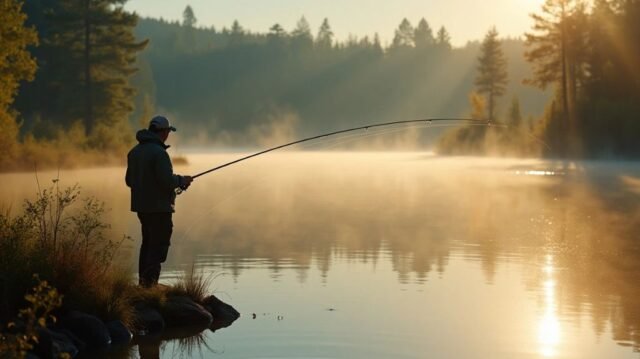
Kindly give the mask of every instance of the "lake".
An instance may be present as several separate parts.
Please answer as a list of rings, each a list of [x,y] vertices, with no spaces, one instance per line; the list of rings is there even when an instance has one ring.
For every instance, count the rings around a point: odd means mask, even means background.
[[[172,247],[160,282],[169,283],[193,266],[211,279],[211,291],[240,311],[243,316],[229,327],[189,340],[166,341],[159,346],[160,357],[250,358],[640,358],[640,162],[585,162],[459,157],[445,158],[422,152],[335,152],[282,152],[256,158],[197,179],[190,189],[177,198]],[[84,194],[98,196],[110,209],[105,219],[112,224],[111,236],[131,235],[135,242],[121,255],[133,268],[140,239],[138,218],[129,211],[128,189],[124,185],[124,167],[61,171],[61,184],[80,183]],[[2,202],[17,208],[25,197],[33,197],[37,188],[34,173],[2,174]],[[243,155],[238,153],[188,154],[189,165],[175,167],[178,173],[193,174]],[[37,174],[41,186],[57,176],[55,171]],[[126,355],[138,358],[150,348],[133,346]]]

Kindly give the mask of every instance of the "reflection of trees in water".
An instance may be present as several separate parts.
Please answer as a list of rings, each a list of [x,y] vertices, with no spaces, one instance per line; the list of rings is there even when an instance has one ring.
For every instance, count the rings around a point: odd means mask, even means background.
[[[538,196],[542,205],[531,226],[522,225],[532,233],[519,244],[527,272],[525,281],[529,289],[539,293],[540,283],[544,283],[544,271],[539,268],[545,255],[552,255],[554,262],[554,275],[557,289],[555,293],[560,316],[571,321],[575,325],[579,325],[582,315],[586,314],[591,318],[594,331],[601,336],[610,325],[615,341],[633,341],[635,349],[640,349],[640,334],[637,329],[640,325],[640,289],[637,280],[640,269],[640,244],[636,241],[640,223],[637,209],[639,197],[629,187],[620,182],[621,175],[631,170],[624,167],[612,168],[608,165],[586,164],[580,174],[567,177],[543,187]],[[637,169],[632,175],[638,177]],[[544,297],[539,299],[541,306]]]
[[[216,238],[210,243],[193,242],[192,253],[230,253],[229,257],[216,258],[216,264],[220,264],[228,271],[236,275],[252,261],[260,261],[276,275],[284,268],[300,271],[299,278],[305,278],[303,272],[315,265],[325,277],[334,258],[375,264],[382,254],[389,253],[394,267],[401,278],[413,272],[419,280],[424,280],[433,267],[443,273],[449,249],[448,210],[433,210],[433,204],[449,202],[447,190],[424,191],[408,174],[400,174],[390,182],[387,175],[382,181],[375,175],[370,182],[362,183],[361,179],[368,177],[317,173],[312,173],[313,179],[301,179],[300,175],[276,179],[266,187],[275,190],[261,193],[260,206],[248,206],[244,203],[234,202],[212,214],[215,223],[204,225],[192,236]],[[277,188],[288,188],[286,194]]]
[[[314,266],[326,277],[335,259],[375,264],[388,258],[400,282],[427,282],[431,271],[443,276],[451,255],[479,260],[487,283],[491,283],[503,262],[522,266],[526,288],[538,296],[540,307],[545,306],[540,284],[545,282],[543,267],[548,254],[553,256],[557,314],[577,325],[584,314],[591,316],[595,332],[601,334],[610,325],[616,341],[633,341],[640,350],[640,303],[637,276],[640,271],[640,244],[636,239],[640,229],[638,202],[640,190],[622,182],[618,174],[639,177],[624,167],[616,168],[600,164],[588,164],[579,170],[561,169],[567,176],[517,176],[515,167],[506,171],[502,164],[494,170],[485,165],[468,171],[466,165],[448,169],[445,162],[432,172],[418,166],[431,166],[431,162],[386,163],[383,174],[370,164],[355,168],[345,166],[341,172],[304,167],[307,171],[270,176],[259,192],[253,193],[256,203],[233,201],[212,212],[211,218],[191,235],[195,238],[211,238],[211,241],[194,241],[191,245],[172,249],[185,252],[174,256],[178,262],[190,262],[179,258],[196,253],[216,253],[215,264],[236,276],[257,261],[277,278],[284,269],[294,269],[303,283]]]

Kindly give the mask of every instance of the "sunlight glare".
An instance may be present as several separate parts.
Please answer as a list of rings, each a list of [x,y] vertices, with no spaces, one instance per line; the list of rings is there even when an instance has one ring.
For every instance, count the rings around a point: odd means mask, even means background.
[[[553,268],[553,257],[547,254],[546,263],[542,270],[545,274],[545,280],[543,284],[544,296],[544,313],[538,324],[538,331],[539,353],[545,357],[554,357],[557,353],[557,348],[561,339],[561,330],[559,321],[557,315],[557,307],[555,295],[555,282],[553,279],[554,266]]]

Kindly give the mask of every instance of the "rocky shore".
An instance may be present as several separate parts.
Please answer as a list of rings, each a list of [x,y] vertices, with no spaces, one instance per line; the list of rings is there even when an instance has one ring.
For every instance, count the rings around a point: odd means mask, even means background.
[[[138,302],[134,304],[134,319],[132,327],[128,327],[122,321],[116,320],[106,322],[93,315],[73,310],[60,314],[55,324],[38,330],[38,343],[33,350],[28,353],[27,358],[58,358],[65,355],[72,357],[80,356],[92,358],[93,354],[106,353],[135,343],[153,342],[197,334],[208,329],[213,331],[229,325],[241,316],[239,312],[213,295],[208,296],[198,302],[187,296],[169,295],[163,303],[154,303]]]

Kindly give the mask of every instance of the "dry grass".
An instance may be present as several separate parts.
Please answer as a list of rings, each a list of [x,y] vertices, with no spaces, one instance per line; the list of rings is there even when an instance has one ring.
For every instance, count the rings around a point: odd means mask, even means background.
[[[212,278],[197,272],[193,266],[172,286],[157,286],[150,288],[143,288],[134,284],[131,270],[114,265],[115,255],[129,237],[124,237],[118,241],[109,240],[103,232],[110,227],[100,219],[105,211],[102,203],[91,198],[81,199],[78,187],[59,189],[56,182],[52,187],[39,191],[36,199],[25,201],[23,213],[12,217],[8,211],[0,212],[0,309],[0,325],[14,319],[19,309],[25,307],[24,296],[34,285],[32,277],[37,273],[40,278],[47,281],[63,295],[62,310],[78,310],[95,315],[105,321],[120,320],[130,328],[134,328],[136,303],[144,302],[148,306],[161,310],[169,296],[187,296],[197,302],[202,302],[207,295]]]
[[[184,166],[189,164],[188,160],[186,156],[172,156],[171,159],[173,165],[179,165]]]
[[[177,282],[171,286],[167,288],[167,295],[172,296],[185,296],[189,297],[198,303],[202,303],[205,298],[209,295],[209,291],[210,285],[213,279],[212,275],[205,275],[201,272],[196,272],[194,264],[192,265],[190,271],[186,271],[183,276],[179,278]]]
[[[37,199],[25,201],[23,213],[12,217],[8,211],[0,215],[0,303],[4,309],[0,314],[0,322],[9,320],[24,305],[23,296],[33,286],[32,275],[37,274],[56,288],[64,295],[63,309],[73,308],[97,315],[106,320],[120,319],[129,324],[132,318],[128,295],[132,280],[131,274],[113,265],[114,257],[127,238],[116,241],[107,238],[103,232],[110,227],[101,220],[105,209],[102,203],[91,198],[81,199],[78,187],[59,189],[56,181],[52,187],[38,191]]]

